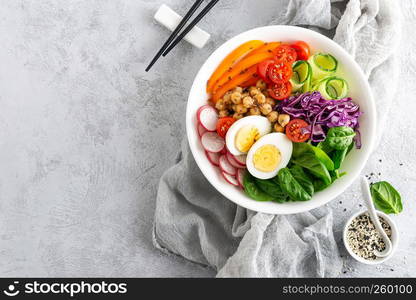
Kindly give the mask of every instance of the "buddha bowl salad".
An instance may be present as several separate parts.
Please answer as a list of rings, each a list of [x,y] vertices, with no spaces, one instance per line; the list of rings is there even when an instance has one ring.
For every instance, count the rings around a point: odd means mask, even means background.
[[[243,44],[229,54],[217,68],[207,82],[207,92],[210,96],[209,102],[197,110],[197,127],[202,145],[210,162],[219,168],[222,175],[227,182],[237,187],[241,187],[248,196],[257,201],[272,201],[281,203],[291,201],[306,201],[311,199],[314,193],[323,190],[344,174],[339,171],[345,158],[354,145],[358,150],[361,146],[359,130],[360,107],[348,95],[348,82],[338,75],[339,66],[336,58],[329,53],[312,53],[307,43],[300,41],[291,44],[278,42],[265,43],[256,39]]]

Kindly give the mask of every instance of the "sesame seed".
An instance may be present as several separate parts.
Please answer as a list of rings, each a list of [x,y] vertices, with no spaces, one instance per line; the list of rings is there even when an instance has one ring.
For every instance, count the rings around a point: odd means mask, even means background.
[[[348,244],[354,253],[361,257],[370,260],[374,260],[378,257],[374,254],[374,250],[383,251],[385,248],[385,244],[383,240],[375,228],[369,217],[368,212],[355,218],[351,223],[348,228],[347,233],[347,238]],[[388,236],[391,237],[391,228],[389,224],[381,217],[379,217],[380,221]]]

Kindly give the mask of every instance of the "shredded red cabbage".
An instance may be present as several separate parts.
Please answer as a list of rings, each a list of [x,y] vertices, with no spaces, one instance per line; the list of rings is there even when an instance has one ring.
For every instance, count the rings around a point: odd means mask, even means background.
[[[357,149],[361,148],[361,141],[359,129],[359,123],[358,118],[362,113],[358,104],[354,103],[351,98],[345,98],[337,100],[325,100],[318,91],[310,93],[306,93],[290,97],[282,101],[276,106],[276,110],[280,113],[286,113],[295,118],[299,118],[307,121],[310,125],[309,127],[304,129],[304,132],[311,133],[311,142],[319,142],[325,140],[328,129],[332,127],[345,126],[352,127],[356,133],[355,141]]]

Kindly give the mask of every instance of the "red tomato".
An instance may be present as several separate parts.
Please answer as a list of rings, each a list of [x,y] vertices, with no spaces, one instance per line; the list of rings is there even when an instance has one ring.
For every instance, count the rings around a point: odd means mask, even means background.
[[[292,65],[297,59],[297,54],[295,50],[293,48],[286,44],[282,44],[274,50],[275,58],[276,62],[277,61]]]
[[[280,83],[289,81],[293,74],[291,65],[282,63],[283,62],[277,62],[269,66],[268,71],[268,77],[272,82],[276,83]]]
[[[292,141],[297,143],[306,141],[310,138],[310,134],[309,133],[305,134],[302,133],[301,129],[309,126],[309,125],[306,121],[299,119],[292,119],[286,126],[286,134],[288,138]]]
[[[267,76],[268,70],[270,65],[274,63],[274,60],[270,59],[271,60],[266,60],[262,62],[260,62],[257,66],[257,72],[259,76],[260,76],[262,80],[266,82],[270,82],[269,78],[268,80],[268,74]]]
[[[298,41],[290,45],[296,52],[297,54],[297,60],[306,60],[309,58],[310,54],[310,48],[308,44],[306,42],[302,41]]]
[[[231,125],[237,120],[231,117],[221,117],[223,118],[219,118],[217,124],[217,131],[218,135],[224,138],[225,137],[228,130],[231,126]]]
[[[273,83],[268,90],[270,96],[275,99],[278,100],[282,100],[290,96],[292,90],[292,86],[290,82],[288,80],[287,82]]]

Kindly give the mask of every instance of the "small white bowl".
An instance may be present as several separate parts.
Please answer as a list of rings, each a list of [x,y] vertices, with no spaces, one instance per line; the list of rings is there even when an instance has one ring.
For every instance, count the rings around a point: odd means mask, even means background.
[[[242,33],[227,41],[210,55],[199,71],[195,78],[189,94],[186,112],[186,130],[190,148],[197,164],[209,182],[223,195],[238,205],[254,211],[272,214],[293,214],[307,211],[324,205],[342,193],[346,188],[350,186],[361,172],[372,150],[376,135],[376,110],[370,86],[363,72],[354,60],[345,50],[332,40],[316,32],[300,27],[280,25],[256,28]],[[360,127],[362,146],[361,150],[353,149],[344,161],[341,171],[347,173],[323,191],[315,193],[310,201],[302,201],[281,203],[256,201],[248,197],[242,190],[227,183],[216,168],[210,163],[201,144],[196,127],[197,121],[196,114],[199,107],[207,104],[208,96],[206,92],[206,82],[219,64],[229,53],[244,42],[259,39],[267,42],[276,41],[292,42],[298,40],[303,40],[309,44],[313,52],[320,51],[330,53],[338,59],[340,67],[340,73],[347,79],[350,89],[349,94],[360,107],[364,113],[360,118]]]
[[[352,221],[357,217],[367,212],[367,210],[362,211],[358,212],[350,217],[346,223],[343,232],[343,239],[344,245],[350,255],[356,260],[362,263],[372,265],[380,264],[386,261],[392,257],[397,247],[399,239],[399,236],[396,224],[388,215],[380,211],[377,211],[378,216],[382,217],[389,224],[391,228],[391,235],[392,249],[391,254],[383,258],[379,257],[374,260],[368,260],[361,257],[354,253],[350,247],[347,240],[347,236],[348,228]]]

